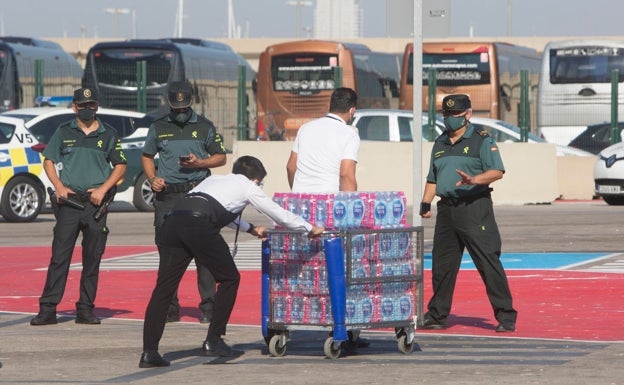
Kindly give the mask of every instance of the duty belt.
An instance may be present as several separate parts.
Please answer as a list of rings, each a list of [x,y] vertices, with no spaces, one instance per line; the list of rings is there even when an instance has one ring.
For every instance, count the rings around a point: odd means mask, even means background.
[[[164,192],[167,193],[184,193],[189,191],[199,184],[202,180],[198,180],[194,181],[191,181],[182,183],[166,184]]]
[[[469,203],[473,202],[478,199],[483,198],[491,198],[491,193],[492,189],[491,188],[481,193],[462,197],[440,197],[440,201],[444,204],[452,206],[455,206],[461,203]]]
[[[89,192],[77,192],[75,193],[69,193],[68,196],[70,198],[77,201],[86,202],[90,202],[91,193]]]

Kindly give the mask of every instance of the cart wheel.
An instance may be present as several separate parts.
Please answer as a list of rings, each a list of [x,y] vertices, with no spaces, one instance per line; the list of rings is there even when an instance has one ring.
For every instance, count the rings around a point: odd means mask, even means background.
[[[324,346],[324,352],[327,358],[334,359],[336,359],[340,357],[341,353],[341,347],[339,344],[338,347],[334,347],[334,341],[332,337],[328,337],[325,341]]]
[[[404,354],[409,354],[413,351],[413,347],[414,347],[413,341],[407,341],[407,337],[404,333],[398,337],[398,341],[397,342],[399,351]]]
[[[286,342],[282,343],[282,336],[278,334],[277,334],[273,336],[272,336],[270,340],[268,345],[269,349],[269,352],[272,357],[283,357],[286,351]]]

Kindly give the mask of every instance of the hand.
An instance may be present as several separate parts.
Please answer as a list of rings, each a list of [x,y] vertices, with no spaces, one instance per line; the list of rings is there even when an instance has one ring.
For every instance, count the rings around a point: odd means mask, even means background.
[[[265,240],[267,239],[266,232],[266,227],[264,226],[255,226],[251,234],[263,240]]]
[[[308,238],[312,239],[313,238],[320,236],[325,230],[324,227],[316,226],[314,226],[310,232],[308,234]]]
[[[456,184],[456,186],[467,185],[472,185],[476,184],[473,177],[470,176],[466,173],[460,170],[456,170],[457,174],[462,178]]]
[[[195,154],[191,153],[187,155],[189,159],[185,161],[179,161],[180,166],[184,168],[197,168],[199,159]]]
[[[431,209],[431,203],[429,203],[421,202],[420,208],[419,215],[424,218],[428,218],[432,216]]]
[[[163,191],[166,185],[164,178],[159,177],[155,177],[150,181],[151,187],[151,188],[154,192],[158,192]]]
[[[92,204],[96,206],[100,206],[103,200],[106,193],[107,193],[107,189],[106,191],[101,185],[100,187],[87,190],[90,194],[90,200]]]

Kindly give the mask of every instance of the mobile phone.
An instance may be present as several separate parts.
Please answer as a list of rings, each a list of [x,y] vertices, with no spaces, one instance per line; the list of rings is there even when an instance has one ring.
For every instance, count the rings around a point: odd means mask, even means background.
[[[180,162],[187,162],[191,160],[191,157],[187,155],[188,156],[180,156],[179,159]]]

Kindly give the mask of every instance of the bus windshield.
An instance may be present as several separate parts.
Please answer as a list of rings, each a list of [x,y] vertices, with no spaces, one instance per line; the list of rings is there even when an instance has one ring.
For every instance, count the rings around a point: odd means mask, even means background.
[[[490,84],[490,69],[489,56],[487,52],[481,53],[449,54],[435,54],[423,53],[423,85],[427,85],[428,81],[428,72],[433,69],[436,71],[437,86],[456,86],[469,85]],[[413,70],[409,69],[408,76],[412,77]],[[408,78],[408,83],[413,84],[413,79]],[[413,65],[413,59],[410,64]]]
[[[288,91],[293,94],[303,95],[316,93],[322,90],[333,90],[335,87],[334,74],[334,70],[338,65],[338,56],[326,54],[302,54],[298,55],[283,55],[272,57],[271,70],[274,91]]]
[[[593,46],[573,46],[575,47],[556,48],[550,50],[550,83],[555,84],[588,83],[609,83],[611,78],[611,71],[615,69],[619,70],[619,82],[624,81],[624,49],[615,47]]]
[[[175,56],[174,52],[166,50],[150,49],[117,49],[97,50],[93,55],[97,80],[100,84],[125,87],[137,87],[137,62],[146,61],[146,66],[147,86],[159,86],[166,85],[168,81]]]

